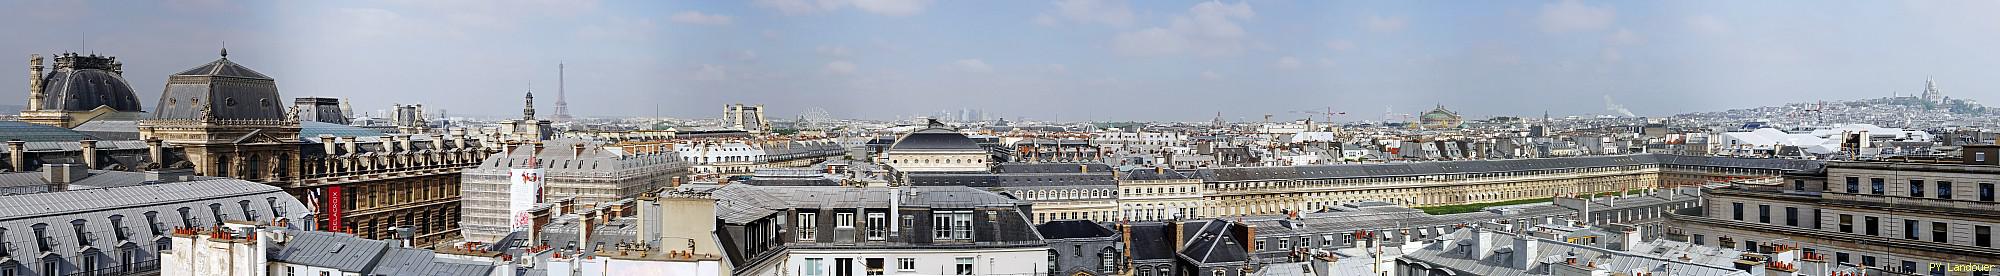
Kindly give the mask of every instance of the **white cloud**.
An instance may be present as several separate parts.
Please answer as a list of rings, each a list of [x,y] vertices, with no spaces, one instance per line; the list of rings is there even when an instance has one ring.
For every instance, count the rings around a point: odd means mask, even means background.
[[[729,77],[722,65],[702,64],[698,70],[693,74],[693,79],[707,81],[718,81],[725,80]]]
[[[827,72],[838,75],[849,75],[858,72],[858,66],[853,63],[845,61],[834,61],[826,64],[823,69]]]
[[[1201,77],[1204,79],[1213,81],[1220,80],[1224,79],[1224,76],[1211,70],[1201,72]]]
[[[1645,42],[1645,38],[1639,35],[1635,32],[1629,29],[1621,28],[1605,39],[1608,44],[1619,45],[1635,45]]]
[[[922,12],[933,1],[927,0],[853,0],[851,4],[861,10],[882,15],[899,16],[905,16],[914,15]]]
[[[815,52],[825,56],[838,58],[843,57],[847,57],[852,55],[852,50],[842,46],[833,46],[823,45],[815,48]]]
[[[782,14],[787,15],[802,15],[834,10],[839,8],[843,3],[843,1],[837,0],[755,0],[751,2],[757,6],[777,10]]]
[[[1303,66],[1303,62],[1296,58],[1291,56],[1280,57],[1276,62],[1276,66],[1279,68],[1288,70],[1297,69]]]
[[[1154,27],[1138,31],[1119,34],[1112,40],[1112,49],[1120,54],[1136,56],[1149,56],[1175,54],[1184,51],[1188,46],[1188,38],[1179,33],[1162,28]]]
[[[707,14],[697,11],[687,11],[675,14],[670,17],[671,21],[679,23],[707,25],[727,25],[732,23],[733,18],[727,15]]]
[[[1355,43],[1351,41],[1347,40],[1333,40],[1326,43],[1326,47],[1338,51],[1345,51],[1353,49],[1355,47]]]
[[[1187,14],[1175,16],[1167,27],[1152,27],[1115,35],[1111,43],[1112,50],[1120,54],[1134,56],[1147,56],[1176,54],[1188,52],[1206,56],[1223,56],[1236,54],[1244,50],[1248,34],[1239,24],[1239,21],[1247,21],[1255,18],[1256,14],[1246,1],[1228,5],[1215,1],[1198,3],[1189,9]]]
[[[1538,18],[1542,31],[1552,33],[1579,31],[1601,30],[1610,27],[1615,18],[1615,11],[1609,7],[1592,7],[1575,0],[1565,0],[1558,3],[1543,4],[1541,13]]]
[[[1623,57],[1622,53],[1615,48],[1611,48],[1607,47],[1600,51],[1600,57],[1604,62],[1611,63],[1617,63],[1622,61]]]
[[[1053,3],[1056,7],[1054,14],[1044,13],[1037,16],[1034,20],[1037,24],[1052,26],[1060,24],[1062,20],[1066,19],[1072,22],[1090,24],[1090,23],[1103,24],[1118,27],[1130,26],[1136,18],[1129,5],[1122,1],[1096,0],[1059,0]]]
[[[776,10],[785,15],[801,15],[833,11],[838,10],[845,6],[852,6],[865,12],[893,16],[908,16],[920,13],[931,4],[933,0],[753,0],[753,5],[770,9]]]
[[[1407,28],[1407,19],[1398,16],[1386,17],[1371,15],[1365,19],[1364,25],[1369,31],[1378,32],[1397,32]]]
[[[953,63],[954,68],[960,71],[976,73],[985,73],[992,72],[993,68],[982,60],[978,59],[961,59]]]
[[[588,25],[578,29],[578,36],[588,39],[615,40],[631,41],[636,40],[643,41],[651,38],[657,28],[656,24],[649,18],[630,19],[621,17],[610,17],[605,23]]]
[[[1728,25],[1720,19],[1713,16],[1701,15],[1689,17],[1686,21],[1688,28],[1698,33],[1713,34],[1725,33],[1729,31]]]

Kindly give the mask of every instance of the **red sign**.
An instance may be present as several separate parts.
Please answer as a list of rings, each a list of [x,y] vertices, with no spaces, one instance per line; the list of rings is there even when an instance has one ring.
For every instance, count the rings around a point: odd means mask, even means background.
[[[326,203],[322,205],[327,207],[327,212],[329,225],[324,228],[331,232],[343,232],[341,228],[342,224],[343,209],[341,187],[337,186],[332,186],[327,188],[327,196]]]

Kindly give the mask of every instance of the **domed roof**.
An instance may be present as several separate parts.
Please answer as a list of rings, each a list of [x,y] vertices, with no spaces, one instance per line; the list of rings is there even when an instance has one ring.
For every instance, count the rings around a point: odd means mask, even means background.
[[[1429,128],[1454,128],[1459,126],[1462,122],[1461,116],[1452,111],[1445,109],[1441,104],[1433,110],[1425,113],[1420,116],[1422,123]]]
[[[890,147],[890,150],[943,150],[947,151],[968,150],[983,150],[972,139],[961,133],[947,128],[939,122],[932,120],[927,128],[917,130],[898,138]]]
[[[219,59],[170,76],[154,113],[156,119],[198,120],[208,118],[231,120],[263,120],[274,121],[286,118],[284,110],[287,106],[272,78],[230,61],[225,50]]]
[[[72,53],[56,55],[55,69],[43,76],[42,85],[44,96],[40,103],[44,110],[73,111],[89,111],[104,105],[116,111],[131,112],[142,112],[142,107],[129,83],[122,77],[121,66],[113,57],[92,55],[79,55]]]

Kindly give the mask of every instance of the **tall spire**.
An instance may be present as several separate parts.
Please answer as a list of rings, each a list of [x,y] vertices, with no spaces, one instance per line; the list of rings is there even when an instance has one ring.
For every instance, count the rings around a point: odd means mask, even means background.
[[[526,93],[523,114],[523,120],[534,120],[535,111],[534,106],[534,97],[532,94],[532,89],[529,89]]]
[[[554,105],[555,113],[552,119],[559,121],[567,121],[571,119],[571,116],[567,107],[566,98],[565,65],[559,62],[559,75],[558,96]]]

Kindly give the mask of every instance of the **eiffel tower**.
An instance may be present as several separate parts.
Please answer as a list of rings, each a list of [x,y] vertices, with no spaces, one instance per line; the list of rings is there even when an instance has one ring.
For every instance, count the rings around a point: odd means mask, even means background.
[[[565,82],[564,81],[565,65],[559,63],[559,85],[557,98],[554,104],[554,114],[551,121],[567,122],[573,120],[568,109],[566,99],[566,93],[564,89]]]

